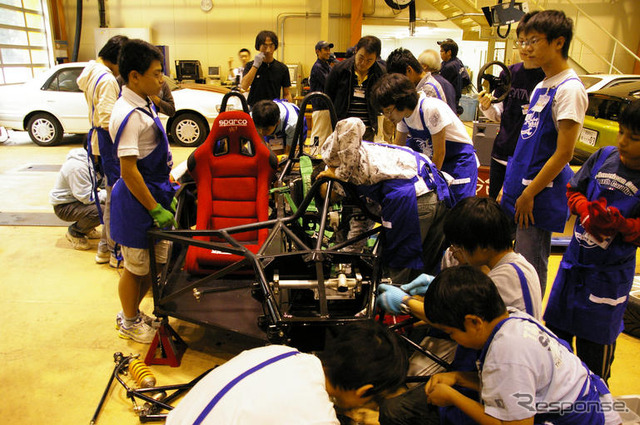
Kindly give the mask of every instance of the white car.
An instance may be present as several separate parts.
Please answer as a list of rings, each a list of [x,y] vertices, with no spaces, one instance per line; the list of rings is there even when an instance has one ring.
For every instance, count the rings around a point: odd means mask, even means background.
[[[640,75],[628,74],[589,74],[587,75],[579,75],[579,77],[583,82],[588,93],[602,89],[616,86],[621,84],[640,81]]]
[[[79,62],[58,65],[44,72],[37,77],[23,84],[0,86],[0,125],[8,129],[28,131],[31,138],[37,145],[46,146],[55,145],[61,141],[64,133],[86,134],[90,129],[87,106],[84,95],[75,81],[87,64]],[[182,146],[198,146],[206,139],[211,125],[218,113],[224,94],[229,89],[204,85],[196,89],[194,85],[184,88],[170,81],[176,112],[172,118],[160,113],[161,120],[172,140]],[[239,100],[232,96],[229,102],[228,110],[241,108]]]

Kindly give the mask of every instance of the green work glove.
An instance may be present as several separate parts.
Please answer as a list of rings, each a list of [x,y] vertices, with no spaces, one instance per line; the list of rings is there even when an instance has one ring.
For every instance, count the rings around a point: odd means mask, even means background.
[[[174,197],[172,200],[170,207],[170,209],[175,215],[177,206],[178,201],[177,198]]]
[[[174,217],[173,213],[168,210],[164,208],[158,203],[153,209],[149,211],[150,214],[153,218],[156,225],[161,228],[166,228],[171,226],[178,227]]]

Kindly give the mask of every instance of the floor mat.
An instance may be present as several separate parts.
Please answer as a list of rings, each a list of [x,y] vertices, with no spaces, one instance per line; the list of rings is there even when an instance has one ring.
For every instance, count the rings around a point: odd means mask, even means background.
[[[67,227],[70,223],[62,221],[53,213],[31,213],[9,212],[0,212],[0,226],[37,226],[60,227]]]

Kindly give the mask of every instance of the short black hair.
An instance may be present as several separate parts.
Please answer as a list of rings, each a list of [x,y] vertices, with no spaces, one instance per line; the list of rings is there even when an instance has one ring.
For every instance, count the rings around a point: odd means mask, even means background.
[[[280,110],[277,104],[271,100],[261,100],[254,105],[251,110],[251,115],[253,119],[254,123],[257,128],[265,128],[273,126],[277,124],[280,118]]]
[[[493,281],[485,274],[479,270],[470,266],[456,266],[445,269],[435,277],[426,292],[424,298],[424,309],[426,318],[432,323],[459,329],[465,332],[465,315],[475,315],[488,322],[506,313],[506,307]]]
[[[118,62],[120,74],[127,85],[130,72],[134,70],[143,75],[149,68],[154,60],[163,61],[163,56],[160,50],[155,46],[143,40],[137,39],[130,39],[122,46],[119,57]]]
[[[446,52],[451,50],[451,57],[452,59],[457,57],[458,51],[458,46],[456,42],[452,40],[448,39],[439,44],[442,50]]]
[[[112,63],[113,65],[118,64],[118,59],[120,51],[124,43],[130,39],[126,36],[122,35],[117,35],[110,38],[107,42],[101,49],[98,54],[99,57]]]
[[[444,221],[444,233],[449,242],[464,248],[467,252],[472,252],[477,248],[489,248],[499,251],[504,251],[513,247],[511,235],[510,220],[501,207],[493,198],[481,197],[468,197],[458,202],[448,213]]]
[[[403,48],[398,48],[390,53],[386,61],[387,73],[399,73],[405,75],[408,67],[411,67],[416,73],[423,73],[423,68],[419,62],[412,53],[411,51]]]
[[[564,59],[568,58],[569,49],[573,34],[573,23],[572,19],[566,16],[564,12],[557,10],[544,10],[537,13],[533,12],[528,19],[526,14],[522,19],[527,18],[524,28],[524,33],[526,34],[531,31],[535,31],[544,34],[548,41],[552,41],[560,37],[564,37],[565,41],[561,52]]]
[[[245,52],[251,54],[250,50],[246,48],[243,48],[239,50],[238,54]]]
[[[380,324],[372,320],[351,323],[338,329],[334,336],[328,335],[324,350],[317,354],[322,364],[325,374],[332,386],[345,390],[354,390],[371,383],[374,387],[365,395],[369,396],[397,390],[405,381],[408,368],[407,356],[396,335]]]
[[[255,41],[255,48],[256,50],[260,50],[260,46],[265,43],[267,38],[270,38],[272,42],[274,45],[274,49],[275,51],[278,47],[278,38],[276,34],[272,31],[267,30],[263,30],[257,34]]]
[[[624,108],[619,117],[619,125],[624,127],[634,133],[640,133],[640,100],[636,100]]]
[[[395,73],[384,75],[376,82],[371,90],[372,105],[380,110],[391,105],[395,105],[396,109],[401,110],[414,110],[417,105],[419,97],[414,84],[404,74]]]
[[[525,29],[527,23],[532,17],[536,15],[540,11],[535,11],[527,13],[526,14],[522,16],[521,20],[520,20],[516,29],[516,35],[519,36]]]
[[[381,43],[380,39],[374,36],[369,35],[361,38],[356,44],[354,54],[358,52],[363,47],[368,54],[375,53],[376,57],[380,57],[381,51]]]

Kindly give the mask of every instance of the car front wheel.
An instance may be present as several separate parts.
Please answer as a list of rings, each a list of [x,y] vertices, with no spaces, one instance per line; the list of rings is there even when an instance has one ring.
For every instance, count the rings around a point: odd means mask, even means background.
[[[47,113],[37,113],[29,119],[27,126],[28,133],[33,142],[40,146],[53,146],[58,144],[62,141],[63,133],[63,129],[61,124],[55,117]]]
[[[173,119],[170,130],[173,141],[174,141],[181,146],[188,147],[196,147],[202,144],[205,140],[208,134],[209,129],[206,120],[199,115],[192,113],[184,113]]]

